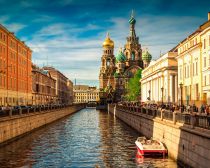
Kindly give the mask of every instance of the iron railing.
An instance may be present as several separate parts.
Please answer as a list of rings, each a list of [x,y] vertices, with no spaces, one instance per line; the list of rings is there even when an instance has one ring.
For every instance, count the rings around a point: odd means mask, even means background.
[[[117,107],[119,110],[133,112],[139,113],[146,114],[150,116],[156,117],[167,120],[185,124],[190,125],[191,125],[194,127],[199,127],[207,129],[210,129],[210,116],[196,114],[184,113],[177,112],[177,113],[169,111],[170,110],[162,110],[162,111],[158,109],[152,109],[141,107],[136,106],[136,107],[129,106],[117,105]]]
[[[9,117],[13,116],[22,115],[22,114],[26,115],[30,113],[42,112],[46,112],[51,110],[52,111],[57,109],[61,109],[70,107],[73,105],[58,105],[56,106],[37,107],[32,107],[20,109],[10,109],[0,110],[0,118],[6,117],[11,116]],[[77,104],[78,106],[81,105],[85,105],[83,104]]]

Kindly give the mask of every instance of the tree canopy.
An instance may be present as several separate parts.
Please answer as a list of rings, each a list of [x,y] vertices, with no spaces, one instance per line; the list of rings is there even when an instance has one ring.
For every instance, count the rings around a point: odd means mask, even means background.
[[[134,76],[134,77],[129,79],[128,84],[126,98],[126,100],[131,101],[137,101],[140,95],[141,91],[140,83],[139,81],[142,77],[142,69],[139,69]]]

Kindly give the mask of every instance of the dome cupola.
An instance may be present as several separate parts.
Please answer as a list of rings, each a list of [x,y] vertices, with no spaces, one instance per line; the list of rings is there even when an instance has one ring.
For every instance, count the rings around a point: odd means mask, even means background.
[[[129,23],[133,25],[137,22],[136,21],[134,17],[134,11],[132,10],[131,18],[129,19]]]
[[[117,55],[116,56],[116,61],[119,62],[125,62],[126,60],[126,56],[123,54],[122,49],[121,47]]]
[[[114,48],[114,43],[110,38],[110,36],[108,32],[105,40],[103,43],[103,47],[109,47]]]
[[[152,58],[152,55],[148,52],[147,48],[142,54],[142,60],[146,62],[150,62]]]

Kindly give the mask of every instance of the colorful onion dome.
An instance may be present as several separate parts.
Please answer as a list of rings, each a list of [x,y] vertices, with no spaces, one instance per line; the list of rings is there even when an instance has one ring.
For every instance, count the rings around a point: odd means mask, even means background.
[[[104,42],[103,43],[103,47],[112,47],[113,48],[114,47],[114,43],[110,38],[109,33],[107,33],[107,36]]]
[[[135,18],[133,17],[132,16],[129,20],[130,25],[131,24],[135,24],[136,22]]]
[[[134,17],[134,11],[132,9],[131,18],[129,20],[130,25],[131,24],[135,24],[136,22],[135,18]]]
[[[143,61],[150,62],[152,58],[152,55],[148,52],[147,48],[142,54],[142,59]]]
[[[116,56],[116,61],[119,62],[125,62],[126,60],[126,56],[123,54],[122,49],[121,47],[117,55]]]

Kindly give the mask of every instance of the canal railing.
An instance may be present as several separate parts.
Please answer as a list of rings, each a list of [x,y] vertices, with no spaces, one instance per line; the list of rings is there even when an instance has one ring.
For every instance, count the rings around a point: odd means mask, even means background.
[[[24,114],[26,115],[28,114],[40,112],[48,112],[62,109],[67,108],[72,106],[74,105],[50,105],[48,106],[34,106],[25,108],[15,109],[10,108],[9,110],[9,108],[4,110],[0,110],[0,118],[16,116],[20,116]],[[81,105],[85,105],[84,106],[86,105],[82,103],[80,104],[73,104],[79,106]]]
[[[136,106],[132,106],[116,105],[116,108],[122,111],[128,112],[132,112],[137,114],[141,114],[149,116],[153,118],[160,118],[161,120],[165,120],[173,122],[174,124],[177,123],[185,124],[191,126],[193,127],[191,128],[198,127],[210,130],[210,116],[204,115],[206,114],[193,113],[189,113],[183,112],[185,113],[177,112],[172,112],[168,110],[162,109],[151,108],[147,108]]]

